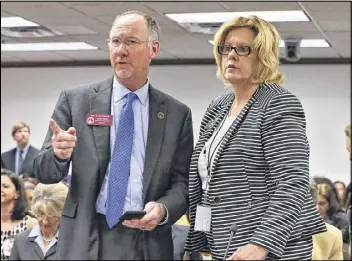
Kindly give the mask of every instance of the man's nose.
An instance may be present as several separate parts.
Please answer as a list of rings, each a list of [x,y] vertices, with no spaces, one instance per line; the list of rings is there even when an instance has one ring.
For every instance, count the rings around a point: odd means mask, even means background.
[[[127,47],[126,43],[125,42],[121,42],[121,43],[117,48],[116,46],[116,50],[117,54],[124,55],[128,54]]]

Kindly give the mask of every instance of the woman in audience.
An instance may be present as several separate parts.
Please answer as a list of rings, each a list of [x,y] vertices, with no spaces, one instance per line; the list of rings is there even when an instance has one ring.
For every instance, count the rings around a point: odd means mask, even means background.
[[[28,177],[24,177],[26,178],[23,178],[24,185],[27,198],[29,205],[31,205],[32,200],[33,196],[33,192],[36,186],[39,182],[38,181],[36,178]]]
[[[344,209],[345,205],[345,201],[344,203],[346,192],[346,188],[345,184],[341,181],[336,181],[335,180],[334,185],[337,195],[338,199],[341,207]]]
[[[327,231],[319,234],[313,235],[313,245],[312,260],[343,260],[343,247],[342,232],[337,228],[330,224],[326,223]],[[317,188],[316,184],[312,179],[310,186],[310,190],[314,203],[318,202],[317,201]]]
[[[310,260],[312,253],[312,235],[326,231],[326,227],[315,207],[309,192],[309,147],[306,134],[306,122],[304,110],[298,98],[282,86],[283,76],[279,71],[280,36],[274,26],[255,16],[247,18],[239,17],[224,23],[215,35],[213,51],[217,66],[217,74],[226,86],[231,87],[229,92],[215,99],[208,107],[202,120],[198,142],[193,152],[189,173],[190,228],[185,246],[186,252],[184,258],[190,258],[192,252],[210,250],[213,259],[246,260],[283,259],[298,260]],[[229,243],[230,229],[235,233]]]
[[[1,169],[1,260],[8,260],[12,249],[14,236],[36,224],[36,220],[31,217],[27,212],[28,204],[25,193],[22,179],[16,174],[4,169]]]
[[[15,237],[13,248],[11,253],[10,260],[56,260],[56,250],[59,231],[58,231],[62,213],[68,190],[67,186],[60,182],[61,183],[46,185],[41,183],[37,185],[34,191],[32,205],[31,209],[33,214],[37,217],[38,224],[31,229],[20,234]]]
[[[336,227],[342,231],[343,235],[343,240],[345,243],[349,243],[348,230],[348,222],[346,214],[341,207],[339,202],[337,198],[336,192],[331,181],[327,178],[323,178],[315,177],[314,180],[317,185],[317,201],[316,205],[318,210],[325,222],[330,224]]]

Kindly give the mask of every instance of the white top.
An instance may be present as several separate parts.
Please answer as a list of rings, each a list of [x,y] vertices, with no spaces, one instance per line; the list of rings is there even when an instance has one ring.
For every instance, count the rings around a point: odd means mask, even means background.
[[[198,171],[202,184],[202,186],[203,192],[206,188],[207,166],[210,158],[210,169],[212,168],[215,156],[217,151],[220,146],[221,142],[224,137],[237,116],[227,116],[220,124],[219,128],[217,128],[214,132],[212,136],[205,144],[201,151],[198,162]]]

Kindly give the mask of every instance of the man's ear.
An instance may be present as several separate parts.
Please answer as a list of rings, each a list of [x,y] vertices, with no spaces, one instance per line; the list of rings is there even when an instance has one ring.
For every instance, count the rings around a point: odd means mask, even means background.
[[[151,59],[155,58],[158,54],[160,50],[160,42],[158,41],[153,41],[150,49],[150,57]]]

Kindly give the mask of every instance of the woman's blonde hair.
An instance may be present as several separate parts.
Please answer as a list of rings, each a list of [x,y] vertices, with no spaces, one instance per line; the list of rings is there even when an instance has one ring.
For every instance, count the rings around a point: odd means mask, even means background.
[[[52,217],[58,217],[62,215],[62,212],[67,195],[68,191],[68,187],[64,184],[60,182],[56,184],[45,184],[39,183],[35,188],[33,194],[32,204],[31,208],[31,212],[36,216],[44,215]]]
[[[218,68],[217,73],[218,78],[222,80],[226,85],[230,84],[223,78],[224,71],[222,67],[222,56],[218,51],[218,46],[223,44],[228,33],[233,29],[243,27],[251,29],[256,34],[252,47],[257,51],[259,62],[254,69],[254,78],[257,83],[274,83],[281,84],[284,80],[283,74],[279,72],[280,56],[280,37],[278,32],[274,26],[262,19],[256,16],[251,16],[247,18],[243,17],[239,17],[224,23],[217,32],[214,37],[214,41],[213,52],[216,62]]]

